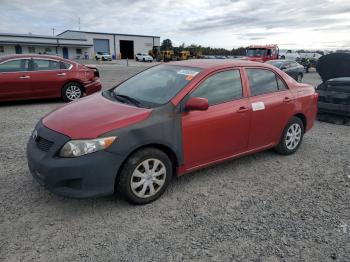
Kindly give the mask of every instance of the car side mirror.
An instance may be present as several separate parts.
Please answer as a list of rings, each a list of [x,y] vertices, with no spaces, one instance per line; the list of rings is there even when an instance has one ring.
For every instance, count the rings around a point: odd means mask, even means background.
[[[195,111],[193,110],[203,111],[207,110],[209,106],[208,99],[204,98],[196,97],[192,97],[186,102],[185,106],[185,110],[188,111]]]

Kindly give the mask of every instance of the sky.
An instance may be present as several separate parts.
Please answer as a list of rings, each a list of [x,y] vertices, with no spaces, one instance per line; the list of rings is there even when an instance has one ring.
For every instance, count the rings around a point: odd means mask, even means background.
[[[82,1],[76,0],[0,0],[0,33],[27,33],[47,35],[52,35],[52,28],[55,28],[55,35],[67,29],[79,30],[79,17],[80,19],[80,30],[117,33],[156,35],[163,39],[170,38],[175,46],[185,43],[186,45],[193,44],[230,49],[253,44],[278,44],[281,49],[306,49],[310,50],[343,49],[350,49],[350,0],[281,1],[235,0],[180,0],[176,1],[160,0],[86,0]]]

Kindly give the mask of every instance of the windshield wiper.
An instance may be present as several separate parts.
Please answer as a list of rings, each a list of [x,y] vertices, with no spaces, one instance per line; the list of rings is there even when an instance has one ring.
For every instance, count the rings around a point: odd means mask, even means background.
[[[139,107],[142,106],[142,103],[138,100],[129,96],[125,95],[117,94],[113,92],[113,96],[117,99],[124,101],[126,100]]]

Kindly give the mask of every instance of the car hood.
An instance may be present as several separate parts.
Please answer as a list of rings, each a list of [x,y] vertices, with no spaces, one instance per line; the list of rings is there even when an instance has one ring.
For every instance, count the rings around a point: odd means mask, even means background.
[[[325,82],[330,79],[342,77],[350,77],[350,54],[346,53],[334,53],[326,55],[325,55],[319,58],[316,68],[323,81],[324,82]]]
[[[44,117],[42,121],[45,126],[53,130],[68,136],[72,139],[90,139],[98,137],[107,132],[143,121],[149,116],[152,110],[150,109],[140,108],[110,100],[102,96],[102,94],[98,93],[68,104],[57,109]]]

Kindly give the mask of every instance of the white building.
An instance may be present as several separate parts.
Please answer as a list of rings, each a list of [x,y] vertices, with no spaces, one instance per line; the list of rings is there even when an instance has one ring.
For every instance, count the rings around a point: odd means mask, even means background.
[[[68,30],[53,37],[47,36],[28,34],[16,34],[0,33],[0,55],[16,54],[27,53],[56,54],[65,58],[73,59],[94,58],[97,52],[105,52],[110,54],[115,58],[125,58],[134,59],[135,53],[146,53],[154,47],[160,47],[160,36],[155,36],[135,35],[91,32]]]

